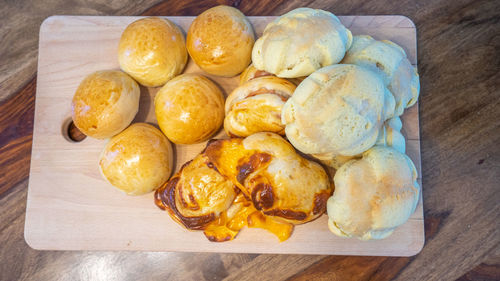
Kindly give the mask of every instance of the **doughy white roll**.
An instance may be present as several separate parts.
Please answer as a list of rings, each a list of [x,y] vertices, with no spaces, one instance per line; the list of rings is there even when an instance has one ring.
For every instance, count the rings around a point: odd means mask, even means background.
[[[298,8],[283,15],[267,25],[262,36],[256,42],[252,51],[252,59],[254,66],[258,69],[272,73],[279,77],[290,78],[295,78],[309,75],[322,67],[337,63],[341,61],[352,42],[352,34],[339,20],[334,14],[323,10],[307,8]]]
[[[330,230],[336,235],[346,237],[354,237],[364,240],[384,238],[392,234],[395,228],[405,223],[414,211],[419,200],[420,187],[417,181],[417,172],[415,166],[408,156],[392,148],[381,146],[376,146],[363,153],[361,160],[352,160],[343,165],[336,173],[334,177],[335,190],[333,196],[328,199],[327,206],[327,211],[329,218],[328,225]]]
[[[418,98],[420,89],[419,76],[416,67],[413,67],[409,61],[403,48],[389,40],[384,40],[378,41],[367,35],[355,36],[351,47],[347,52],[342,63],[359,65],[368,68],[381,76],[385,84],[394,96],[396,104],[395,111],[396,116],[402,115],[405,109],[415,104]]]

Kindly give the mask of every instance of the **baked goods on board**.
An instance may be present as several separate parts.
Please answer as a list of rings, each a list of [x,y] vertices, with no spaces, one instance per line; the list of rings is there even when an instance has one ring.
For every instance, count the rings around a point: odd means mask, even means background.
[[[111,138],[101,154],[99,167],[104,179],[132,196],[155,191],[154,200],[156,205],[167,212],[172,219],[188,230],[202,230],[209,241],[220,242],[234,239],[244,226],[267,229],[283,241],[289,238],[295,225],[307,223],[319,217],[328,209],[328,227],[335,235],[365,240],[386,238],[414,212],[420,193],[415,166],[405,153],[405,143],[400,116],[417,101],[419,90],[419,76],[400,46],[388,40],[378,41],[367,35],[354,35],[330,12],[307,8],[299,8],[280,16],[266,27],[262,36],[256,42],[252,25],[241,11],[227,6],[218,6],[201,13],[190,26],[185,44],[181,29],[168,20],[155,17],[141,19],[129,25],[120,38],[118,57],[121,68],[131,76],[119,71],[100,71],[86,77],[75,94],[72,105],[74,122],[84,133],[97,138]],[[149,124],[138,123],[128,126],[138,111],[139,88],[132,78],[143,85],[153,87],[162,86],[154,100],[155,114],[161,131]],[[173,150],[168,139],[177,144],[192,144],[207,141],[218,131],[222,124],[227,135],[220,139],[210,140],[204,149],[169,179],[173,163]],[[230,77],[240,74],[238,87],[231,91],[224,102],[224,94],[216,84],[200,73],[183,73],[188,53],[201,70],[212,75]],[[318,161],[331,168],[333,183],[324,167]]]

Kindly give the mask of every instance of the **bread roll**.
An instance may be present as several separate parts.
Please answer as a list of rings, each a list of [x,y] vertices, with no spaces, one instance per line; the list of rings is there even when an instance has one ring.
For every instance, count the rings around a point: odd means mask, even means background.
[[[118,54],[119,62],[121,69],[130,75],[141,84],[148,87],[155,87],[164,85],[166,82],[182,72],[187,62],[187,54],[183,32],[173,23],[167,19],[155,17],[150,17],[138,20],[128,25],[122,34],[119,44]]]
[[[261,77],[255,78],[236,88],[228,97],[225,104],[225,111],[224,128],[227,134],[231,136],[236,136],[245,137],[258,132],[272,132],[280,134],[284,134],[284,126],[281,120],[281,110],[284,104],[293,93],[296,87],[290,82],[284,79],[272,76]]]
[[[77,128],[86,135],[94,138],[101,139],[109,138],[117,134],[126,128],[131,123],[138,111],[139,106],[140,90],[136,82],[126,74],[120,71],[113,71],[98,71],[91,74],[84,78],[77,89],[72,100],[72,119]]]
[[[379,132],[375,145],[382,146],[386,146],[391,147],[400,152],[405,154],[406,145],[405,138],[401,133],[402,123],[399,117],[394,117],[385,121],[382,127]],[[342,165],[353,159],[360,158],[362,154],[351,156],[339,155],[332,153],[324,153],[322,154],[312,154],[312,156],[319,160],[324,164],[338,170]]]
[[[362,159],[349,161],[338,170],[334,177],[335,193],[328,199],[327,210],[329,218],[328,225],[331,231],[338,236],[355,237],[364,240],[385,238],[391,234],[395,228],[406,222],[415,209],[419,200],[420,187],[417,181],[417,172],[414,165],[408,156],[392,148],[381,146],[376,146],[362,154]]]
[[[129,195],[141,195],[152,191],[160,187],[163,183],[167,181],[171,173],[173,165],[173,154],[171,144],[163,134],[157,129],[151,125],[144,123],[135,123],[119,134],[110,139],[101,154],[99,162],[99,167],[102,175],[111,184]]]
[[[292,78],[307,76],[322,67],[337,63],[341,61],[346,51],[350,47],[352,40],[352,33],[342,25],[337,17],[329,12],[321,10],[308,8],[298,8],[283,15],[267,25],[262,36],[256,42],[252,51],[252,62],[257,69],[272,73],[279,77]]]
[[[155,204],[162,209],[167,211],[173,219],[184,227],[191,230],[203,230],[205,235],[210,241],[221,242],[234,239],[240,230],[245,226],[262,228],[268,230],[274,234],[282,241],[287,240],[293,229],[293,225],[264,215],[254,207],[252,203],[239,190],[231,180],[216,167],[206,152],[208,150],[215,151],[227,144],[232,143],[241,145],[241,139],[232,139],[230,140],[215,140],[208,142],[205,150],[191,161],[184,164],[179,172],[175,175],[165,184],[155,192]],[[326,204],[326,197],[324,203]]]
[[[171,141],[178,144],[190,144],[204,141],[217,132],[222,124],[224,117],[224,98],[220,89],[214,83],[204,76],[195,74],[183,74],[171,80],[160,89],[155,98],[155,112],[160,128]]]
[[[395,115],[398,116],[402,115],[405,109],[415,104],[418,98],[420,88],[419,77],[416,67],[412,66],[407,58],[405,51],[399,45],[387,40],[378,41],[367,35],[354,36],[353,43],[343,59],[342,63],[360,65],[378,73],[382,78],[385,84],[394,96],[396,104],[395,109]]]
[[[230,77],[234,76],[242,72],[249,64],[251,60],[251,52],[255,40],[253,28],[243,13],[232,7],[222,5],[208,9],[198,16],[192,23],[188,31],[187,38],[187,49],[191,57],[198,66],[207,73],[219,76]]]
[[[297,149],[308,154],[326,154],[352,156],[362,153],[374,145],[384,121],[393,116],[394,108],[394,98],[384,85],[380,77],[370,70],[354,65],[339,65],[325,67],[313,73],[298,86],[293,95],[285,104],[282,110],[282,120],[285,125],[286,136]]]
[[[165,208],[173,219],[188,229],[195,230],[205,229],[207,225],[216,220],[230,207],[237,195],[233,183],[220,174],[210,163],[205,155],[200,154],[191,161],[185,164],[165,185],[158,189],[155,195],[157,205],[162,208]]]
[[[205,149],[205,153],[218,170],[228,178],[244,193],[246,197],[251,199],[254,207],[266,216],[292,224],[300,224],[308,222],[320,216],[325,210],[326,202],[333,190],[325,170],[318,164],[301,157],[287,141],[275,133],[260,132],[243,139],[235,138],[227,140],[218,140],[212,143]]]

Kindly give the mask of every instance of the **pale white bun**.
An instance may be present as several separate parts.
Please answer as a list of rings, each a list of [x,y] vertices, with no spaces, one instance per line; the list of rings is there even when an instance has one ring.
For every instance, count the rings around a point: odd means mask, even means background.
[[[394,110],[394,98],[384,85],[380,77],[370,70],[354,65],[347,65],[339,64],[322,68],[312,74],[299,85],[292,96],[285,104],[282,110],[282,122],[286,125],[285,130],[287,137],[296,148],[304,153],[311,154],[321,154],[330,153],[334,155],[355,156],[365,151],[374,145],[384,121],[392,117]]]
[[[323,10],[307,8],[298,8],[283,15],[267,25],[262,36],[256,42],[252,51],[252,60],[255,67],[260,70],[264,70],[279,77],[290,78],[295,78],[309,75],[322,67],[337,63],[341,61],[352,42],[352,34],[339,20],[334,14]]]
[[[381,239],[391,235],[395,228],[405,223],[414,211],[419,200],[420,187],[417,181],[417,170],[409,157],[392,148],[383,146],[376,146],[363,153],[361,160],[352,160],[343,165],[336,173],[334,177],[335,190],[333,196],[329,198],[327,203],[328,223],[329,229],[336,235],[346,237],[355,237],[362,240]]]
[[[375,145],[386,146],[391,147],[402,153],[405,153],[406,145],[405,139],[400,131],[402,127],[402,123],[399,117],[394,117],[384,122],[384,124],[380,130]],[[339,169],[342,165],[353,159],[360,158],[361,155],[350,156],[338,155],[331,153],[325,153],[321,154],[313,154],[312,156],[321,161],[322,163],[335,169]]]
[[[354,36],[352,46],[347,52],[342,63],[359,65],[368,68],[381,76],[385,84],[394,96],[396,104],[395,111],[396,116],[402,115],[405,109],[415,104],[418,98],[420,89],[419,76],[416,67],[413,67],[409,61],[403,48],[391,41],[385,40],[378,41],[367,35]]]

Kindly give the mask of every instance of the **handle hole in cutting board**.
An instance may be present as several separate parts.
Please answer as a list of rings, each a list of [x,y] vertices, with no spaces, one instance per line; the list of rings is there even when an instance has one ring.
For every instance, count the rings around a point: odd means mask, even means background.
[[[69,117],[63,124],[62,129],[62,133],[65,139],[70,142],[77,143],[83,141],[87,136],[80,131],[76,126],[73,121],[71,117]]]

